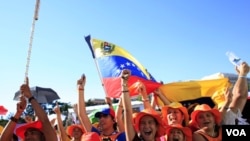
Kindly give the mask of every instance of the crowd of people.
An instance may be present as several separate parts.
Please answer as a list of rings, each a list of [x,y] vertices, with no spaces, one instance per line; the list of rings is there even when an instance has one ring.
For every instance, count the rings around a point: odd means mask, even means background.
[[[126,69],[122,71],[120,77],[122,90],[118,105],[116,109],[113,108],[111,100],[107,98],[106,103],[110,106],[95,113],[95,117],[98,119],[98,123],[92,123],[87,114],[86,109],[84,91],[87,77],[82,77],[77,80],[78,100],[75,109],[76,114],[80,122],[64,127],[61,117],[60,107],[57,104],[54,108],[55,114],[56,112],[57,128],[54,128],[54,124],[50,121],[46,113],[40,105],[32,95],[30,89],[27,77],[26,83],[20,86],[21,95],[20,98],[16,105],[16,111],[4,128],[1,134],[0,141],[14,141],[18,140],[25,141],[222,141],[222,124],[228,125],[249,124],[242,117],[242,112],[247,101],[248,95],[248,89],[247,76],[250,68],[246,62],[244,62],[239,66],[235,68],[238,75],[238,79],[232,88],[225,89],[224,96],[224,103],[218,106],[212,107],[206,104],[196,104],[191,112],[179,102],[173,101],[169,101],[162,92],[158,89],[155,90],[154,94],[161,99],[164,104],[159,110],[156,110],[154,99],[149,100],[144,84],[140,83],[138,86],[138,92],[141,96],[144,104],[144,110],[137,112],[133,112],[128,86],[128,80],[131,75],[131,71]],[[27,102],[31,104],[35,112],[37,118],[26,123],[16,129],[17,122],[20,117],[26,108]]]

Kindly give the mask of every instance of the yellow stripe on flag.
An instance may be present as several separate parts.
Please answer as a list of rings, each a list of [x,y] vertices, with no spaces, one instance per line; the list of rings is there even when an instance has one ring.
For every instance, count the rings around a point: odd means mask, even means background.
[[[150,78],[150,77],[148,73],[141,63],[127,51],[121,47],[115,44],[108,42],[107,43],[113,46],[114,46],[114,50],[111,51],[113,52],[107,53],[109,54],[104,53],[102,49],[102,45],[105,41],[97,39],[92,39],[93,49],[95,53],[96,58],[98,58],[108,56],[120,56],[125,57],[129,60],[131,61],[144,73],[149,80]]]
[[[167,98],[167,99],[171,101],[171,102],[176,101],[180,102],[181,101],[192,100],[203,97],[211,97],[216,105],[224,101],[224,95],[225,89],[231,85],[231,84],[228,78],[219,78],[221,79],[201,80],[191,81],[177,82],[165,84],[159,87],[162,92]],[[162,101],[158,98],[158,103],[161,107],[163,105]]]

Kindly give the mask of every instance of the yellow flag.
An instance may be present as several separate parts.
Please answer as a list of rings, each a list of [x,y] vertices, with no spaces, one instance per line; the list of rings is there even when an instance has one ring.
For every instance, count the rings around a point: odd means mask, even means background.
[[[169,100],[172,102],[175,101],[179,102],[188,100],[192,100],[203,97],[211,97],[215,104],[216,105],[224,101],[224,93],[227,87],[231,86],[231,84],[228,78],[218,78],[220,79],[200,80],[191,81],[177,82],[165,84],[159,87],[162,92],[167,98]],[[158,98],[158,103],[161,107],[164,104]]]

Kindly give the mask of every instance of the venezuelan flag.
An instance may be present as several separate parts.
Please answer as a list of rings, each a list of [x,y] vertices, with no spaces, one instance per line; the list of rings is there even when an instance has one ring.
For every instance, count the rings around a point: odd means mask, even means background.
[[[120,97],[121,93],[121,81],[120,77],[119,77],[123,69],[127,69],[131,70],[131,76],[129,77],[128,84],[131,97],[132,96],[138,95],[137,90],[136,91],[138,82],[142,82],[145,86],[148,94],[151,93],[162,84],[156,81],[148,71],[144,68],[142,64],[135,59],[132,55],[121,47],[109,42],[104,41],[96,39],[92,39],[92,41],[90,36],[86,36],[85,39],[91,51],[93,57],[96,61],[97,62],[98,70],[99,70],[101,75],[104,88],[105,88],[106,94],[109,97],[117,98]]]

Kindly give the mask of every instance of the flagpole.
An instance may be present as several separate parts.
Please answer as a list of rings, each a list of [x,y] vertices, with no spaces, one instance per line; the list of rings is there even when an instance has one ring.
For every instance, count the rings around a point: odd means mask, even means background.
[[[98,74],[102,84],[102,86],[106,95],[107,95],[107,92],[104,86],[104,84],[103,80],[101,76],[100,70],[97,63],[96,58],[94,58],[94,61],[97,68]]]
[[[28,77],[28,73],[30,61],[32,46],[34,33],[35,27],[35,23],[38,19],[38,13],[40,5],[40,0],[36,0],[35,10],[34,12],[34,16],[32,22],[31,32],[29,46],[28,50],[28,54],[27,58],[26,67],[25,74],[24,83],[26,83],[26,77]]]

